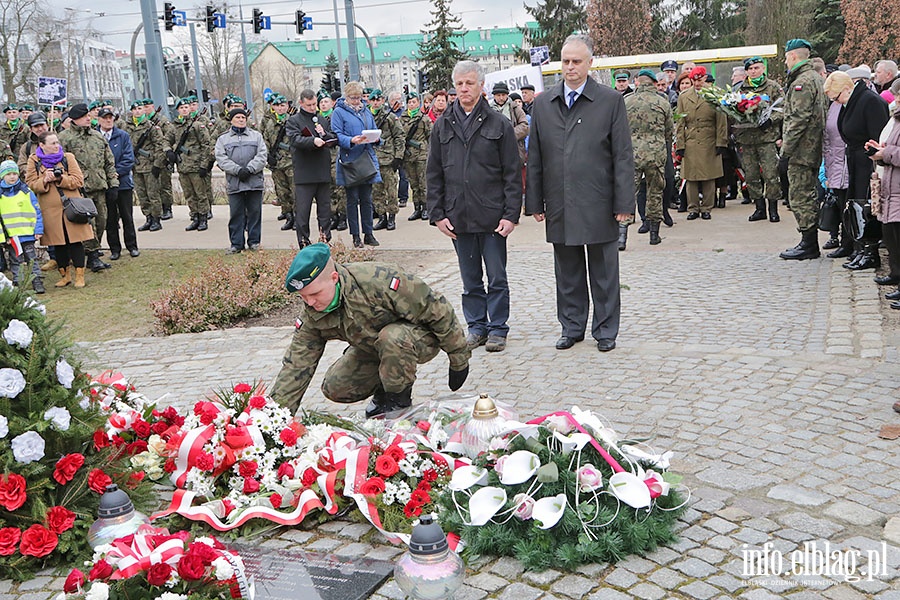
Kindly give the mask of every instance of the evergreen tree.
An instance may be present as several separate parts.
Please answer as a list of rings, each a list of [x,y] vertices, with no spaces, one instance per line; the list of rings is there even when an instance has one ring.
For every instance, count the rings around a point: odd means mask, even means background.
[[[425,40],[418,42],[419,57],[425,63],[420,70],[425,76],[431,89],[447,89],[452,86],[452,71],[457,62],[468,59],[468,54],[459,48],[458,43],[454,38],[464,34],[459,16],[452,14],[450,10],[451,0],[433,0],[432,20],[426,25],[427,29],[423,32]]]
[[[683,42],[685,49],[693,50],[739,46],[744,44],[747,0],[686,0],[682,8],[682,17],[674,35]]]
[[[845,24],[841,9],[841,0],[816,0],[809,41],[813,44],[815,51],[827,63],[836,63],[845,32]]]
[[[583,0],[539,0],[535,6],[525,5],[525,9],[534,19],[537,23],[537,27],[519,27],[525,46],[530,47],[548,46],[551,60],[558,59],[566,37],[577,31],[584,31],[587,26],[585,18],[585,6]],[[520,51],[520,59],[530,61],[530,54],[527,47]]]
[[[324,67],[324,76],[321,83],[322,88],[330,93],[338,89],[338,79],[337,75],[339,68],[338,60],[333,51],[326,57],[326,61]]]

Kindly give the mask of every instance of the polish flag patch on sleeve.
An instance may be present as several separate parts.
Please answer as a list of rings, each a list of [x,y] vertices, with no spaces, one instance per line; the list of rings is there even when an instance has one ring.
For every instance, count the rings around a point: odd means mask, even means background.
[[[303,324],[303,320],[298,317],[295,321],[295,329],[299,329],[302,328]]]
[[[394,278],[393,276],[390,282],[389,287],[392,291],[396,291],[399,289],[400,285],[400,278],[395,276]]]

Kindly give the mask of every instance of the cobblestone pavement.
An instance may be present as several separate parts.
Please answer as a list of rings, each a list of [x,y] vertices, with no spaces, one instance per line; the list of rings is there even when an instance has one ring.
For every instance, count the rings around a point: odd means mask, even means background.
[[[675,451],[671,469],[683,474],[692,491],[691,506],[680,523],[680,542],[644,557],[632,557],[615,565],[586,565],[575,573],[525,572],[516,560],[484,558],[472,565],[459,600],[585,598],[592,600],[683,598],[900,599],[900,442],[879,439],[881,425],[900,422],[890,408],[900,386],[897,311],[886,310],[869,272],[850,274],[828,259],[787,264],[771,252],[697,251],[675,249],[663,252],[626,252],[622,255],[623,319],[617,350],[603,355],[588,341],[562,353],[552,347],[559,333],[555,317],[552,257],[546,249],[519,249],[509,255],[513,313],[508,350],[497,355],[476,350],[463,396],[484,392],[515,406],[521,416],[534,416],[574,404],[600,412],[623,436],[652,436],[654,446]],[[118,341],[89,346],[94,364],[119,368],[152,398],[168,394],[163,401],[187,407],[208,390],[255,378],[273,379],[292,331],[288,327],[236,330]],[[867,564],[867,550],[885,562],[876,575],[849,582],[842,575],[820,576],[810,572],[784,577],[743,572],[745,551],[770,545],[770,556],[781,552],[789,569],[791,553],[813,542],[821,551],[828,542],[833,550],[861,550],[856,574],[876,566]],[[262,543],[277,549],[296,545],[349,557],[362,556],[389,559],[400,553],[365,524],[337,521],[309,530],[290,530]],[[419,401],[447,397],[445,355],[421,368],[414,394]],[[425,278],[459,305],[460,282],[452,255],[423,274]],[[44,577],[17,587],[0,581],[0,598],[46,599],[62,580]],[[363,410],[328,404],[319,391],[322,367],[304,403],[329,410]],[[402,599],[400,589],[389,580],[375,598]],[[323,360],[326,365],[342,352],[342,344],[331,344]]]

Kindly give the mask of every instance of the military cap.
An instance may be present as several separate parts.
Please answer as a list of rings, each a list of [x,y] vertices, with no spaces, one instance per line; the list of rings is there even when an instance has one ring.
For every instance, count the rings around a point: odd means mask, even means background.
[[[235,116],[241,115],[248,116],[248,110],[241,108],[236,108],[229,111],[228,116],[229,121],[233,120]]]
[[[329,246],[324,243],[315,243],[307,246],[300,250],[290,265],[285,281],[286,289],[290,292],[299,291],[313,282],[323,271],[331,257]]]
[[[28,116],[26,121],[29,127],[34,127],[42,124],[46,125],[47,121],[46,117],[43,112],[37,111]]]
[[[33,105],[29,104],[23,104],[20,108],[20,110],[34,111],[35,110]]]
[[[371,90],[368,97],[370,101],[371,100],[380,99],[384,97],[383,91],[377,88],[376,88]]]
[[[188,96],[188,98],[191,103],[198,102],[199,100],[198,96],[194,94],[192,94]]]
[[[231,100],[231,104],[245,104],[244,100],[241,97],[234,95]]]
[[[73,105],[69,111],[69,116],[72,120],[76,120],[81,118],[88,114],[89,110],[87,105],[83,103]]]
[[[751,65],[764,63],[763,59],[759,56],[754,56],[748,58],[743,61],[743,65],[745,69],[749,69]]]
[[[707,74],[705,80],[708,83],[715,83],[716,79],[715,78],[712,74]]]
[[[811,43],[804,39],[796,38],[790,40],[786,42],[785,47],[785,52],[792,51],[801,48],[805,48],[812,51],[812,47]]]
[[[101,118],[109,116],[115,116],[115,112],[111,109],[108,107],[104,107],[99,110],[98,114],[98,118]]]
[[[619,70],[614,73],[614,79],[617,80],[627,80],[631,78],[630,72],[629,72],[625,70]]]
[[[500,81],[493,85],[492,94],[509,94],[510,91],[508,85],[504,82]]]
[[[320,89],[317,93],[317,101],[319,101],[324,98],[330,96],[328,91],[323,88],[324,89]]]
[[[143,105],[154,105],[154,102],[152,98],[144,98],[142,102],[143,102]]]
[[[133,101],[132,101],[129,107],[130,110],[134,110],[136,108],[143,106],[143,101],[141,100],[135,100]]]
[[[678,71],[678,63],[674,60],[666,60],[661,64],[660,69],[663,71]]]
[[[418,99],[419,95],[414,91],[410,91],[407,95],[408,99],[410,99],[414,98]]]
[[[3,108],[3,112],[5,112],[19,110],[18,106],[14,104],[10,103]]]
[[[336,102],[336,101],[342,97],[342,92],[339,90],[335,90],[330,93],[330,96],[332,100]]]
[[[514,93],[509,94],[509,99],[512,100],[522,100],[522,98],[520,94],[516,92],[512,92]]]
[[[533,84],[527,83],[521,86],[520,85],[520,90],[526,90],[535,91],[535,87]],[[454,92],[455,94],[455,89]]]
[[[448,95],[457,95],[457,93],[456,89],[451,87],[448,91]],[[530,88],[533,89],[533,86],[529,86],[527,85],[522,88],[523,89],[528,89],[528,87],[532,87]]]
[[[283,104],[287,102],[287,98],[280,94],[274,94],[270,97],[270,101],[272,105],[278,105]]]
[[[706,67],[700,66],[696,66],[691,70],[689,75],[690,79],[694,80],[701,79],[705,79],[707,75]]]
[[[101,106],[101,102],[99,100],[95,100],[88,104],[88,110],[93,110],[94,108],[98,108]]]
[[[176,109],[183,105],[186,105],[190,103],[189,99],[186,97],[182,97],[184,98],[177,98],[174,104],[174,108]]]
[[[648,69],[642,69],[638,72],[637,77],[645,76],[650,78],[651,79],[655,82],[657,82],[657,78],[655,74],[652,70]]]

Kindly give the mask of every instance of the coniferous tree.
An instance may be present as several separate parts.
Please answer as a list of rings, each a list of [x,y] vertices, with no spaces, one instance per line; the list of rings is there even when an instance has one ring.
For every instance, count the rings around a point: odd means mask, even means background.
[[[836,63],[845,32],[845,24],[841,9],[841,0],[817,0],[812,21],[810,40],[816,52],[827,63]]]
[[[739,46],[744,44],[747,0],[687,0],[682,7],[682,17],[674,35],[684,43],[684,49],[690,50]]]
[[[338,79],[337,75],[339,68],[338,60],[333,51],[326,57],[324,68],[324,75],[321,84],[322,88],[330,93],[338,89]]]
[[[422,32],[426,40],[418,42],[419,55],[424,64],[420,71],[426,75],[429,89],[446,89],[452,86],[452,71],[457,62],[470,58],[464,49],[460,50],[454,37],[463,34],[461,19],[450,11],[451,0],[433,0],[432,19],[426,26],[426,30]]]
[[[584,31],[587,26],[585,15],[585,5],[583,0],[539,0],[535,6],[525,5],[525,10],[537,21],[537,27],[518,27],[526,46],[531,47],[547,46],[552,60],[558,59],[566,37],[578,31]],[[520,52],[520,58],[527,61],[531,59],[527,47]]]

